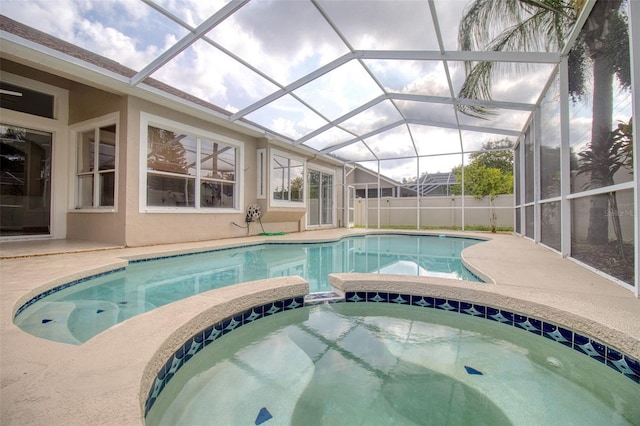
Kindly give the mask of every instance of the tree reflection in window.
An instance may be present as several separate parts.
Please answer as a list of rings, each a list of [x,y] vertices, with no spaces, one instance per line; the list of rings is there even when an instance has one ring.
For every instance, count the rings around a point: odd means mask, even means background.
[[[148,169],[152,170],[183,174],[187,174],[188,170],[187,164],[186,151],[181,141],[188,136],[183,134],[178,134],[174,132],[150,126],[148,128],[148,152],[147,161]]]
[[[288,158],[275,154],[272,156],[271,179],[271,183],[273,200],[301,203],[304,202],[304,163],[298,160]]]

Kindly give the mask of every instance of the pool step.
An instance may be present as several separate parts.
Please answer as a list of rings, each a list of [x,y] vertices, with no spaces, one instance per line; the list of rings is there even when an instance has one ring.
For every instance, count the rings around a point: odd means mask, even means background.
[[[305,296],[304,302],[305,306],[321,304],[345,302],[345,295],[334,291],[329,292],[321,292],[311,293]]]

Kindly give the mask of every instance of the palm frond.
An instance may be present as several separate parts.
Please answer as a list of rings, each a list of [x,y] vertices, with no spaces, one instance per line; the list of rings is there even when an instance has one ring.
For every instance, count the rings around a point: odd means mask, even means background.
[[[520,0],[475,0],[465,11],[459,26],[459,46],[461,50],[483,50],[486,43],[491,40],[500,30],[504,25],[514,25],[522,19],[522,10]]]
[[[544,9],[555,14],[564,15],[568,18],[569,14],[565,11],[562,2],[555,2],[561,4],[554,4],[554,2],[533,0],[520,0],[520,1],[536,8]]]
[[[527,51],[558,50],[563,46],[564,40],[575,20],[573,9],[566,0],[476,0],[466,11],[459,28],[459,38],[460,48],[464,50],[480,49],[491,51]],[[489,62],[474,62],[466,61],[465,66],[466,78],[459,92],[458,97],[482,100],[491,100],[492,75],[505,69],[505,64]],[[464,114],[476,117],[482,117],[492,113],[490,108],[465,105],[459,105],[458,110]],[[506,64],[509,69],[513,69],[514,64]],[[497,33],[498,24],[504,29]]]

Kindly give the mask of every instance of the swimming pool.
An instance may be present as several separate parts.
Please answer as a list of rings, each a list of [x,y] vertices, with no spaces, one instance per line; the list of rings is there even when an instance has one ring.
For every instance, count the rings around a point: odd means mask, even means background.
[[[426,424],[450,425],[555,424],[633,424],[640,416],[638,384],[607,366],[564,345],[518,328],[460,313],[383,303],[339,303],[300,308],[267,317],[224,335],[198,352],[180,367],[157,397],[146,416],[146,424],[386,424],[403,425]]]
[[[218,250],[202,253],[131,262],[126,268],[64,285],[34,298],[18,309],[13,322],[23,330],[39,337],[66,343],[79,344],[116,324],[161,306],[207,291],[243,282],[282,276],[297,275],[307,279],[312,293],[332,289],[326,280],[329,273],[348,272],[381,273],[439,277],[476,282],[482,282],[461,263],[462,249],[483,241],[478,239],[421,235],[381,234],[345,238],[338,241],[321,243],[272,243]]]

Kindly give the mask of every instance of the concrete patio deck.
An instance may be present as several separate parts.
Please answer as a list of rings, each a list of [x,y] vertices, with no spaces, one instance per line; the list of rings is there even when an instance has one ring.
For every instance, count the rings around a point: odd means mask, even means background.
[[[141,424],[143,420],[138,401],[145,387],[141,385],[143,371],[150,360],[179,324],[184,324],[223,294],[196,296],[151,311],[119,324],[78,346],[49,341],[29,335],[13,324],[14,312],[29,298],[47,289],[80,277],[126,265],[126,259],[173,253],[192,252],[265,241],[322,241],[365,232],[360,230],[333,229],[270,237],[256,237],[148,247],[126,248],[71,241],[12,242],[0,244],[0,279],[0,425],[33,425]],[[493,284],[453,283],[449,280],[429,279],[431,283],[459,288],[469,285],[478,286],[487,294],[521,301],[523,305],[541,305],[566,313],[573,323],[565,325],[589,334],[640,360],[640,300],[630,291],[583,267],[523,238],[505,234],[457,233],[445,233],[488,238],[487,242],[465,249],[464,259],[473,269],[492,278]],[[233,287],[222,289],[226,295],[233,295]]]

